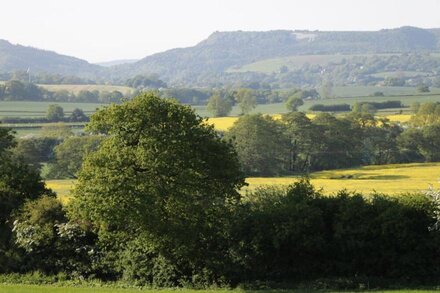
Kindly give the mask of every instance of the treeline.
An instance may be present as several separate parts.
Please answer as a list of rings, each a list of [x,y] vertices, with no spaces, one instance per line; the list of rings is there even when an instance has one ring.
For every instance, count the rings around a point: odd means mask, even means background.
[[[367,112],[353,112],[343,117],[336,117],[327,113],[320,113],[313,119],[309,119],[304,113],[294,112],[283,115],[281,120],[275,120],[269,116],[259,114],[242,116],[224,136],[233,141],[239,156],[241,164],[245,173],[250,176],[272,176],[295,173],[306,174],[313,171],[328,169],[346,168],[363,165],[375,165],[395,163],[424,162],[440,161],[438,150],[440,146],[440,124],[426,124],[422,127],[403,127],[399,125],[390,123],[386,119],[376,118]],[[418,120],[421,114],[417,113],[413,119]]]
[[[306,181],[299,182],[285,189],[263,188],[248,193],[243,201],[239,191],[245,184],[237,153],[229,142],[223,139],[189,108],[151,94],[146,94],[120,105],[113,105],[94,114],[88,129],[100,134],[100,144],[84,158],[72,199],[63,206],[50,190],[46,189],[38,174],[12,152],[15,142],[9,131],[0,128],[0,207],[0,260],[0,273],[27,273],[38,271],[44,275],[55,275],[72,280],[94,278],[106,281],[121,281],[136,286],[205,288],[215,286],[285,286],[318,280],[315,284],[318,288],[357,289],[364,284],[373,287],[404,284],[426,284],[439,282],[440,266],[437,193],[433,191],[431,196],[411,195],[393,198],[377,195],[367,199],[359,194],[350,194],[343,191],[332,197],[324,196]]]
[[[76,94],[67,90],[49,91],[32,83],[23,82],[16,80],[12,80],[4,83],[5,84],[0,84],[0,100],[9,101],[45,101],[68,102],[104,103],[119,103],[125,97],[131,97],[132,94],[126,96],[122,93],[118,91],[101,91],[93,90],[95,91],[82,90],[77,93]]]
[[[23,71],[14,71],[16,72],[0,73],[0,80],[8,81],[11,80],[17,80],[23,82],[28,82],[30,81],[35,84],[77,84],[75,85],[84,84],[82,85],[89,84],[95,84],[98,82],[93,79],[86,79],[75,76],[68,76],[57,74],[41,73],[35,74],[30,71],[29,72]]]
[[[401,108],[405,108],[401,101],[385,101],[383,102],[360,102],[356,103],[353,107],[347,104],[335,104],[331,105],[317,104],[310,106],[309,110],[313,111],[326,112],[347,112],[353,110],[358,111],[358,109],[362,109],[362,107],[367,108],[367,107],[372,110],[388,109]],[[366,107],[363,105],[368,105]]]

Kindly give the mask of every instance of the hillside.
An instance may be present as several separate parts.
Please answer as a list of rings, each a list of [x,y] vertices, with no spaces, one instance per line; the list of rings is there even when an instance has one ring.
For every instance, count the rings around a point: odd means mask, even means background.
[[[371,54],[425,52],[435,52],[440,50],[440,34],[438,29],[423,29],[412,27],[401,27],[403,28],[366,32],[335,32],[313,31],[294,31],[282,30],[263,32],[246,32],[242,31],[230,32],[215,32],[205,40],[192,47],[175,49],[149,56],[135,63],[118,66],[114,68],[118,75],[149,74],[155,73],[165,80],[175,83],[195,83],[207,77],[216,76],[223,73],[229,68],[238,68],[243,65],[265,59],[301,55],[352,54]]]
[[[20,45],[15,45],[5,40],[0,40],[0,73],[19,71],[26,71],[29,67],[32,73],[46,73],[76,76],[87,78],[95,78],[103,73],[103,68],[97,65],[91,64],[84,60],[73,57],[58,54],[54,52]]]

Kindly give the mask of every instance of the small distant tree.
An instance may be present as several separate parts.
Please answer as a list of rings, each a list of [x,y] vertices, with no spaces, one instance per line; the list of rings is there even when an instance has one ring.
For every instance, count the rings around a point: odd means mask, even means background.
[[[418,92],[422,93],[426,93],[430,92],[429,86],[424,84],[419,84],[417,88]]]
[[[246,114],[250,112],[256,107],[257,103],[256,98],[252,90],[248,89],[241,89],[236,92],[236,99],[240,108],[241,108],[242,114]]]
[[[85,114],[82,109],[77,108],[73,110],[70,116],[70,121],[73,122],[83,122],[88,121],[88,117]]]
[[[225,99],[223,98],[218,94],[214,94],[214,95],[210,97],[207,107],[207,109],[213,116],[218,117],[226,116],[230,113],[232,109],[232,105],[229,99]]]
[[[49,121],[56,122],[62,121],[64,117],[64,111],[62,107],[56,104],[52,104],[51,106],[50,104],[47,113],[47,118]]]
[[[287,102],[286,103],[286,107],[289,111],[294,112],[298,110],[298,107],[302,106],[304,103],[302,99],[296,94],[288,98]]]

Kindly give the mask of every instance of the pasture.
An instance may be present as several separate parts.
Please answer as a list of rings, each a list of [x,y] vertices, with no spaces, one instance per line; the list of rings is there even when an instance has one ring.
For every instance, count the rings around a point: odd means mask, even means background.
[[[46,89],[46,90],[54,92],[62,90],[66,90],[69,92],[76,94],[83,90],[92,91],[108,91],[106,92],[118,91],[124,94],[128,94],[130,93],[135,89],[125,86],[106,85],[96,84],[77,85],[65,84],[38,84],[38,86],[40,86]]]
[[[314,292],[311,290],[261,290],[255,291],[257,290],[232,289],[234,290],[224,289],[198,290],[188,289],[162,289],[158,290],[150,289],[123,289],[109,288],[65,287],[59,287],[47,285],[0,285],[0,291],[6,293],[131,293],[140,292],[151,293],[155,292],[166,293],[274,293],[279,292],[284,293],[293,292]],[[380,292],[389,293],[393,292],[398,293],[418,293],[439,292],[435,290],[387,290],[383,291],[373,291],[376,292]]]
[[[330,63],[339,63],[344,59],[359,56],[378,56],[394,55],[392,54],[357,54],[353,55],[335,54],[327,54],[325,55],[299,55],[284,57],[274,58],[262,60],[247,64],[243,66],[235,68],[229,68],[226,72],[254,72],[271,73],[279,71],[280,67],[285,66],[291,69],[299,68],[306,64],[324,66]]]
[[[65,114],[68,115],[76,108],[82,109],[86,114],[92,114],[97,109],[106,105],[107,104],[93,103],[77,103],[55,102],[42,102],[20,101],[0,101],[0,118],[11,117],[33,118],[34,117],[45,117],[48,109],[49,105],[53,104],[57,104],[61,106],[64,110]]]
[[[311,173],[310,176],[312,184],[318,189],[322,188],[325,194],[333,194],[339,190],[344,189],[365,194],[380,193],[395,195],[405,193],[416,193],[428,190],[430,185],[436,188],[440,188],[439,180],[440,178],[440,163],[414,163],[410,164],[380,165],[367,166],[356,168],[324,171]],[[244,188],[243,192],[255,190],[256,188],[264,186],[286,186],[300,180],[299,176],[289,176],[285,177],[253,177],[245,179],[250,186]],[[50,180],[46,182],[48,187],[54,190],[62,201],[68,200],[69,192],[72,188],[74,184],[74,180]]]

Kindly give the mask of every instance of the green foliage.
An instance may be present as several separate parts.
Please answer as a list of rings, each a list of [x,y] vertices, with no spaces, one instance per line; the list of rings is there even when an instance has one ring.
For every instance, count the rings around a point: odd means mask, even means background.
[[[225,98],[223,98],[218,94],[213,94],[215,95],[211,96],[208,102],[207,106],[207,110],[211,113],[212,113],[214,117],[219,117],[228,116],[232,109],[232,104],[230,100]]]
[[[55,197],[44,196],[40,198],[32,201],[26,202],[14,217],[13,230],[15,238],[15,244],[26,251],[21,268],[22,271],[37,270],[49,274],[64,272],[74,276],[85,276],[91,273],[93,269],[91,261],[94,254],[94,236],[89,233],[77,224],[72,223],[68,223],[62,205]]]
[[[287,102],[286,103],[286,107],[289,111],[293,112],[298,110],[298,107],[302,106],[304,103],[302,99],[301,100],[299,93],[288,98]]]
[[[269,116],[264,116],[259,113],[254,115],[247,115],[239,118],[230,129],[226,135],[227,138],[232,140],[236,149],[242,166],[245,173],[249,175],[253,175],[272,176],[281,174],[285,169],[285,159],[287,155],[287,139],[284,135],[281,123],[274,120]]]
[[[41,138],[18,139],[17,144],[13,150],[14,155],[24,160],[24,162],[37,169],[41,169],[41,164],[47,162],[52,159],[54,147],[61,141],[55,138],[43,137]]]
[[[219,258],[224,247],[225,228],[228,224],[228,214],[239,199],[238,189],[245,184],[240,170],[236,154],[231,145],[222,140],[217,133],[189,108],[172,101],[160,98],[151,93],[145,93],[121,105],[113,105],[97,112],[92,118],[88,128],[96,133],[102,133],[107,135],[97,151],[87,156],[79,175],[71,206],[71,214],[74,219],[91,222],[98,233],[103,244],[108,247],[118,247],[127,241],[135,239],[141,234],[148,234],[151,244],[162,255],[186,274],[206,268],[215,270],[220,265],[215,260]]]
[[[324,197],[307,182],[299,182],[285,190],[269,188],[257,190],[244,205],[237,217],[240,219],[234,227],[234,255],[239,256],[238,263],[242,264],[242,274],[249,280],[288,280],[309,279],[321,276],[330,276],[349,277],[355,272],[359,276],[418,279],[429,278],[438,274],[437,261],[436,235],[428,231],[427,227],[433,223],[432,207],[424,196],[415,196],[405,200],[392,199],[378,195],[368,200],[359,195],[342,192],[333,197]]]
[[[0,272],[6,272],[12,269],[18,269],[19,265],[17,258],[17,252],[12,243],[12,230],[11,226],[12,222],[12,214],[17,210],[28,200],[36,199],[44,195],[48,195],[53,194],[45,186],[37,172],[32,169],[20,159],[18,159],[12,155],[11,148],[15,143],[9,130],[0,128],[0,237]]]
[[[49,105],[49,107],[47,113],[47,117],[48,121],[54,122],[58,122],[63,120],[64,116],[64,111],[62,107],[56,104],[52,104],[54,105]]]
[[[242,112],[242,114],[246,114],[252,111],[256,106],[257,102],[252,90],[242,88],[244,89],[239,89],[235,94],[236,99],[239,106]]]
[[[46,177],[49,178],[76,178],[77,174],[85,157],[90,153],[96,150],[102,140],[102,137],[96,136],[81,136],[79,137],[68,137],[60,144],[54,148],[54,162],[49,165],[50,170]]]
[[[58,122],[60,123],[53,123],[45,125],[42,128],[42,136],[45,137],[59,139],[63,139],[73,135],[73,133],[70,126],[69,126],[62,122]]]

